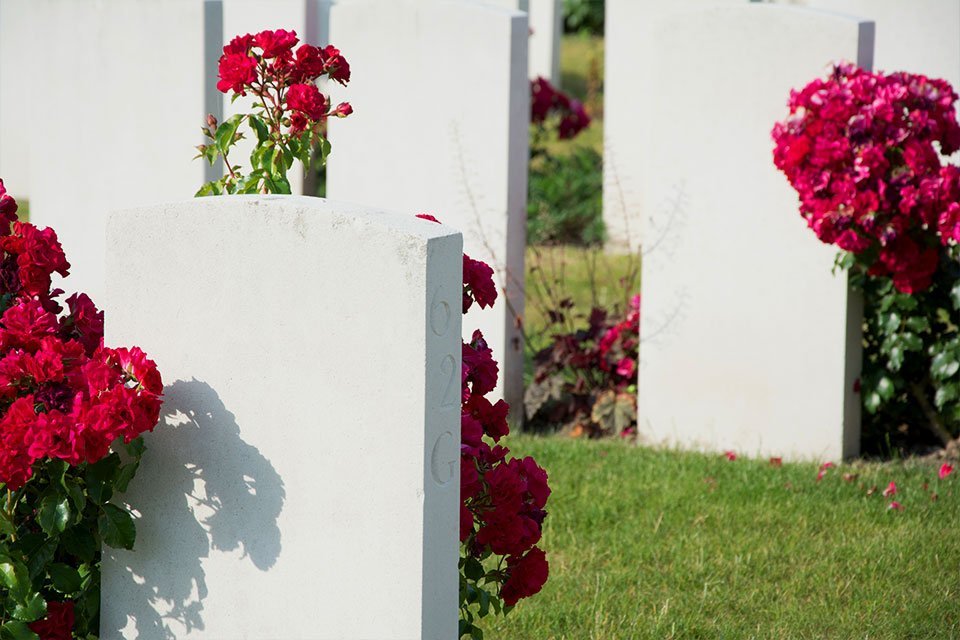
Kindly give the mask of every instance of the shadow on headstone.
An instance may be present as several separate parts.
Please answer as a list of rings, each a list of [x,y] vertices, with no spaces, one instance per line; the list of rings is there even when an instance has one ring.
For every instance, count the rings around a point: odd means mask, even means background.
[[[249,562],[263,572],[274,566],[281,552],[281,534],[277,522],[285,501],[284,482],[268,459],[242,439],[240,426],[212,387],[202,381],[177,381],[166,388],[160,425],[148,439],[143,464],[125,499],[142,511],[137,523],[137,541],[133,552],[104,548],[104,561],[124,568],[111,574],[124,585],[114,585],[110,593],[126,593],[126,603],[138,603],[114,618],[102,620],[102,637],[137,637],[143,640],[176,640],[170,624],[185,630],[204,629],[203,602],[208,593],[204,567],[215,553],[218,562]],[[163,550],[174,546],[178,551],[176,563],[165,562]]]

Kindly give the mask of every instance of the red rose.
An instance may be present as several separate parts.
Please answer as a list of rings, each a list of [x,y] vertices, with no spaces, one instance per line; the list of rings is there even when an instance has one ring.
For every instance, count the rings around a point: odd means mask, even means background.
[[[294,77],[297,82],[304,82],[314,80],[325,72],[325,58],[317,47],[307,44],[303,44],[296,51],[294,67],[295,69]]]
[[[71,600],[63,602],[47,602],[47,616],[42,620],[34,622],[28,625],[31,630],[39,636],[41,640],[71,640],[73,626],[75,621],[74,610],[74,604]]]
[[[324,70],[331,79],[345,86],[350,79],[350,67],[348,63],[336,47],[329,45],[321,53],[324,59]]]
[[[509,577],[500,592],[505,605],[514,606],[519,599],[532,596],[539,592],[549,576],[549,566],[543,551],[535,547],[518,559],[508,558],[508,565]]]
[[[253,82],[256,78],[256,71],[257,61],[252,57],[243,53],[223,54],[219,62],[219,80],[216,88],[224,94],[231,90],[245,96],[245,87]]]
[[[254,44],[263,50],[262,56],[267,59],[277,57],[285,52],[289,52],[299,41],[295,31],[288,31],[281,29],[274,31],[266,30],[259,33],[254,37]]]
[[[493,280],[493,269],[486,263],[472,259],[464,254],[463,263],[463,276],[464,286],[468,288],[473,297],[481,308],[489,307],[493,305],[497,297],[497,290]]]
[[[493,390],[497,382],[499,368],[497,363],[492,356],[492,351],[486,344],[480,331],[474,331],[472,344],[463,344],[462,351],[462,362],[467,371],[467,382],[471,384],[472,394],[483,395]]]
[[[353,113],[353,109],[351,105],[347,102],[343,102],[338,104],[333,113],[336,117],[343,118],[348,116]]]
[[[254,36],[247,34],[234,37],[228,45],[224,46],[223,51],[224,54],[248,54],[250,49],[254,43]]]
[[[326,114],[327,104],[326,100],[315,85],[311,84],[294,84],[289,89],[287,95],[287,104],[290,109],[301,112],[313,121],[318,121]]]
[[[5,234],[9,233],[9,224],[17,219],[16,213],[18,206],[14,198],[8,195],[2,179],[0,179],[0,224],[0,233]]]

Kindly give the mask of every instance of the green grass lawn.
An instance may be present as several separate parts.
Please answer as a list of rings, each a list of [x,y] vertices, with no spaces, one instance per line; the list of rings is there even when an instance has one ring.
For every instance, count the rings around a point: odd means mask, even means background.
[[[651,450],[622,443],[511,436],[514,455],[533,455],[549,471],[552,489],[543,541],[551,566],[551,578],[538,596],[520,603],[507,618],[485,623],[487,640],[575,640],[715,638],[744,639],[919,639],[960,638],[960,535],[960,473],[938,481],[935,467],[917,462],[844,465],[830,470],[818,484],[816,464],[770,466],[768,462]],[[905,511],[891,512],[880,493],[893,479]],[[858,474],[852,482],[842,480],[843,473]],[[875,485],[879,490],[867,497],[866,490]]]

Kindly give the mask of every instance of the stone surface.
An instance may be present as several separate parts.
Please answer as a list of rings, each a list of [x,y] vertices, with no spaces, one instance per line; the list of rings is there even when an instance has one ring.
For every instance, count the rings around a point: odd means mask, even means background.
[[[556,85],[560,83],[560,59],[561,39],[563,24],[563,13],[561,0],[529,0],[529,19],[531,31],[529,45],[529,73],[531,78],[543,76]]]
[[[350,86],[334,93],[334,102],[348,98],[356,111],[353,117],[330,123],[331,154],[327,174],[327,196],[413,213],[428,212],[463,232],[466,253],[495,267],[501,294],[494,309],[472,309],[463,321],[466,335],[480,327],[501,364],[501,393],[514,408],[512,415],[521,414],[523,354],[515,316],[522,316],[528,150],[529,88],[527,73],[527,22],[525,14],[462,0],[399,0],[384,2],[355,0],[331,7],[331,41],[345,53],[354,71]]]
[[[32,82],[22,90],[32,92],[32,120],[43,125],[30,126],[30,219],[40,225],[54,227],[73,265],[70,286],[89,292],[96,301],[103,289],[103,259],[106,215],[109,210],[176,198],[189,198],[213,172],[213,168],[196,159],[194,146],[204,141],[200,129],[207,113],[219,114],[220,102],[216,87],[216,57],[211,62],[209,52],[221,50],[222,10],[220,2],[193,0],[99,0],[90,3],[71,0],[31,0],[30,13],[45,35],[32,60]]]
[[[858,452],[860,398],[852,391],[860,368],[860,308],[843,275],[831,275],[836,248],[819,243],[798,213],[798,197],[773,164],[770,132],[775,122],[786,116],[789,91],[824,73],[826,62],[839,59],[855,60],[868,69],[871,63],[873,23],[811,10],[758,4],[701,10],[651,24],[662,63],[654,73],[644,112],[658,125],[650,139],[643,184],[645,245],[639,384],[639,428],[646,441],[712,450],[732,449],[750,455],[779,455],[788,458],[835,459]]]
[[[148,453],[125,499],[141,513],[135,551],[104,550],[101,638],[327,639],[448,640],[457,636],[461,236],[449,227],[361,207],[296,196],[235,196],[192,200],[116,213],[109,218],[107,343],[141,345],[158,363],[166,384],[161,425],[146,437]]]
[[[948,80],[955,88],[960,87],[960,1],[956,0],[776,0],[781,3],[839,12],[872,20],[876,24],[874,69],[886,72],[908,71]]]
[[[558,84],[560,80],[560,53],[563,19],[562,0],[481,0],[486,4],[528,13],[529,28],[528,69],[530,78],[544,77],[554,84]]]
[[[31,132],[37,124],[31,116],[32,92],[17,89],[30,85],[30,67],[24,63],[38,46],[30,14],[31,0],[0,0],[0,176],[9,192],[17,198],[29,198],[29,153]]]
[[[651,119],[650,106],[659,91],[653,80],[660,66],[670,64],[656,46],[656,25],[671,16],[697,12],[707,7],[744,5],[748,0],[671,0],[667,1],[605,0],[604,85],[604,166],[603,215],[607,233],[607,249],[614,252],[638,251],[641,243],[642,221],[644,214],[641,181],[643,160],[649,156],[650,137],[659,124]]]

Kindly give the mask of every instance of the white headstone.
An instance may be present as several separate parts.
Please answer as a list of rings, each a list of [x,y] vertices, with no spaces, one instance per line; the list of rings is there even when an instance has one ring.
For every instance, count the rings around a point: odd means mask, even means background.
[[[107,244],[108,344],[139,344],[156,360],[166,383],[161,424],[146,438],[148,451],[125,499],[141,512],[134,552],[104,548],[101,638],[239,639],[243,638],[429,640],[457,637],[460,374],[461,234],[416,218],[299,196],[238,196],[200,199],[112,214]]]
[[[530,41],[529,46],[529,73],[531,78],[544,77],[556,85],[560,84],[560,55],[563,20],[563,14],[561,0],[529,0]]]
[[[543,77],[556,85],[560,80],[560,49],[563,21],[563,14],[561,0],[481,0],[486,4],[528,13],[529,30],[528,69],[530,78]]]
[[[32,117],[32,92],[23,89],[31,84],[30,69],[25,62],[40,47],[30,14],[31,0],[0,0],[0,179],[4,180],[6,189],[17,198],[29,198],[29,150],[33,133],[44,124]]]
[[[607,249],[616,252],[638,251],[641,243],[641,221],[644,215],[640,182],[643,159],[649,156],[649,137],[659,124],[651,118],[649,107],[660,89],[653,82],[658,66],[670,64],[655,44],[656,25],[671,16],[700,11],[711,6],[744,5],[749,0],[605,0],[604,85],[604,159],[603,216],[607,234]]]
[[[876,25],[874,69],[885,72],[906,71],[948,80],[956,89],[960,87],[960,0],[776,0],[782,3],[855,15],[874,21]]]
[[[830,273],[837,248],[820,243],[799,214],[797,195],[773,165],[771,128],[786,116],[789,92],[828,72],[830,61],[846,59],[871,68],[873,23],[855,18],[796,8],[758,4],[741,7],[712,8],[653,24],[661,61],[652,77],[645,112],[657,125],[648,146],[643,184],[644,236],[650,251],[644,255],[639,385],[639,431],[648,441],[713,450],[733,449],[744,454],[835,460],[858,452],[860,400],[853,387],[860,370],[861,311],[844,275]]]
[[[500,296],[494,309],[472,309],[463,321],[466,333],[481,328],[501,365],[500,391],[519,416],[522,399],[523,351],[516,317],[522,317],[528,152],[529,86],[527,75],[527,22],[525,14],[463,0],[392,0],[384,2],[355,0],[331,7],[331,41],[343,51],[354,73],[344,96],[354,106],[354,116],[330,124],[332,150],[327,171],[327,196],[414,213],[427,212],[464,233],[465,252],[475,259],[487,261],[497,272]]]
[[[20,90],[33,92],[29,189],[31,219],[41,225],[54,227],[71,261],[72,285],[96,298],[103,288],[105,219],[109,210],[177,197],[188,198],[217,171],[201,160],[193,160],[197,145],[205,141],[200,131],[207,113],[221,114],[222,98],[216,90],[216,61],[222,46],[222,5],[218,2],[195,0],[100,0],[93,2],[70,0],[30,0],[31,17],[42,26],[43,44],[35,49],[30,82]]]

